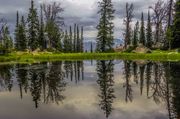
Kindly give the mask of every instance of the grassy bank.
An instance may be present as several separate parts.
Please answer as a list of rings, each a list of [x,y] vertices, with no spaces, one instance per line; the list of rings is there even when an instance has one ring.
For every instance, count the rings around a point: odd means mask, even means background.
[[[6,62],[16,62],[25,63],[29,62],[29,63],[46,61],[50,61],[67,60],[105,60],[117,59],[134,60],[143,60],[168,61],[180,61],[180,53],[172,52],[166,52],[154,51],[154,52],[150,54],[146,54],[128,53],[65,53],[67,54],[59,53],[50,53],[48,52],[32,53],[18,52],[0,56],[0,61],[1,63]]]

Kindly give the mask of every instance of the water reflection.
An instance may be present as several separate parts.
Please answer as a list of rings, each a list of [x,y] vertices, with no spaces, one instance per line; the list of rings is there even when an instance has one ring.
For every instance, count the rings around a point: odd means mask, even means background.
[[[143,95],[145,91],[144,90],[145,81],[146,83],[146,90],[147,98],[149,99],[153,99],[155,103],[159,104],[163,102],[166,103],[167,108],[169,115],[169,119],[179,119],[180,117],[180,87],[179,89],[180,82],[179,77],[180,79],[180,63],[175,63],[165,62],[159,63],[161,62],[143,62],[139,61],[135,62],[128,61],[124,61],[124,71],[125,79],[124,88],[126,88],[126,94],[125,98],[126,102],[130,101],[131,103],[133,100],[133,93],[132,84],[130,84],[130,81],[133,74],[133,80],[137,85],[139,81],[140,82],[139,86],[140,90],[140,94]],[[132,73],[131,71],[132,68]]]
[[[115,86],[117,82],[115,82],[115,66],[117,61],[102,61],[98,61],[95,63],[89,60],[89,64],[95,69],[96,75],[92,77],[98,88],[96,93],[98,98],[97,103],[99,108],[103,111],[106,118],[114,118],[113,113],[116,109],[114,103],[118,101],[123,101],[117,97],[123,97],[126,104],[133,103],[139,97],[145,97],[149,100],[153,100],[157,105],[164,104],[166,105],[168,117],[170,119],[180,119],[180,62],[163,62],[141,61],[124,61],[118,63],[122,63],[122,67],[119,67],[118,70],[123,72],[121,81],[123,85],[119,85],[118,91]],[[86,68],[86,62],[82,61],[65,61],[63,62],[58,62],[35,64],[30,65],[28,64],[6,65],[0,65],[0,92],[11,92],[17,88],[21,99],[23,100],[24,95],[31,95],[31,99],[34,103],[34,107],[37,108],[44,104],[56,104],[63,103],[68,95],[66,94],[66,90],[71,88],[72,84],[76,84],[77,87],[82,85],[82,82],[88,81],[89,73]],[[119,95],[115,92],[121,92],[125,95]],[[138,91],[136,90],[138,87]],[[136,92],[138,92],[138,96]]]
[[[9,65],[0,65],[0,90],[6,89],[5,90],[11,91],[13,84],[13,80],[11,78],[13,74],[12,75],[13,66]]]
[[[113,99],[115,98],[113,86],[114,84],[114,79],[113,70],[114,72],[113,65],[114,67],[113,61],[97,61],[97,70],[98,78],[97,83],[99,84],[100,90],[99,99],[100,97],[100,104],[99,104],[101,108],[104,112],[107,118],[108,118],[112,111],[112,107]]]

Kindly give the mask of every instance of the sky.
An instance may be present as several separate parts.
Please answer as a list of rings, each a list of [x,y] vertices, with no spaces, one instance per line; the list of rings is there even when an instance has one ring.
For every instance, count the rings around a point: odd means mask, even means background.
[[[98,1],[102,1],[100,0],[34,0],[36,4],[36,5],[39,9],[40,4],[43,3],[47,3],[55,1],[60,2],[61,2],[63,9],[64,7],[64,13],[63,11],[62,15],[64,18],[65,23],[66,27],[75,23],[79,24],[80,26],[84,26],[84,36],[87,40],[90,39],[95,39],[97,32],[96,27],[98,23],[99,19],[99,15],[97,14],[98,10]],[[148,15],[147,14],[149,6],[153,6],[153,4],[158,1],[156,0],[112,0],[112,1],[114,5],[114,9],[116,10],[115,14],[115,18],[113,21],[115,26],[114,31],[114,37],[117,38],[123,38],[123,34],[124,28],[123,21],[125,14],[125,6],[126,2],[133,3],[134,5],[134,17],[133,22],[135,22],[140,19],[141,14],[143,11],[146,17]],[[16,22],[16,11],[18,10],[20,13],[20,15],[24,15],[28,13],[28,11],[30,4],[30,0],[0,0],[0,18],[4,18],[7,19],[11,31],[13,31],[15,22]]]

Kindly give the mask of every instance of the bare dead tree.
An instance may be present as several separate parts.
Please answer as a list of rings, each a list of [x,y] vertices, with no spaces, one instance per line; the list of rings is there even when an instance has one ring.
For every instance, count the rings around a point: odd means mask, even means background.
[[[62,18],[61,13],[65,10],[60,6],[62,6],[61,3],[54,2],[51,4],[43,4],[43,10],[45,14],[45,18],[46,22],[51,21],[51,22],[55,22],[56,24],[60,26],[64,25],[63,16]]]
[[[64,10],[61,5],[61,3],[54,2],[51,4],[43,4],[43,9],[45,16],[44,14],[45,18],[45,22],[46,28],[45,27],[48,37],[48,47],[52,48],[56,48],[57,49],[62,50],[60,39],[61,40],[63,36],[62,26],[64,25],[63,16],[62,18],[62,13]]]
[[[131,38],[131,32],[132,34],[131,29],[131,25],[132,19],[134,15],[133,14],[134,8],[133,4],[126,3],[126,18],[125,16],[124,23],[126,27],[125,32],[124,36],[125,34],[125,49],[127,49],[127,46],[130,44],[131,40],[130,42]]]
[[[157,0],[159,1],[153,6],[151,6],[149,7],[153,10],[154,14],[152,15],[152,19],[155,26],[156,31],[155,32],[155,43],[160,42],[160,40],[161,40],[159,36],[160,36],[160,32],[161,24],[163,24],[166,20],[167,16],[166,18],[168,10],[168,4],[161,0]]]

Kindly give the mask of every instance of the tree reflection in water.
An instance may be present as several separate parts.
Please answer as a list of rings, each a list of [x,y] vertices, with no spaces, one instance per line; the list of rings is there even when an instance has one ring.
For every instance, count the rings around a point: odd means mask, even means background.
[[[12,91],[14,77],[16,77],[19,89],[20,94],[20,98],[23,99],[24,93],[30,93],[35,104],[35,107],[38,108],[41,103],[54,103],[58,104],[63,101],[65,97],[63,93],[65,90],[67,83],[65,80],[70,80],[76,83],[84,80],[84,65],[83,61],[67,61],[63,62],[46,63],[27,65],[29,64],[5,65],[0,65],[0,91]],[[133,92],[134,88],[140,88],[138,93],[142,96],[147,96],[147,99],[152,99],[157,104],[161,103],[165,103],[167,107],[167,111],[169,115],[169,119],[179,119],[180,117],[180,62],[149,62],[131,61],[124,61],[123,64],[124,67],[119,69],[124,71],[124,80],[123,87],[125,90],[125,99],[126,103],[133,103],[133,101],[136,97]],[[99,96],[100,101],[99,104],[100,108],[104,111],[106,117],[109,117],[113,109],[113,102],[115,98],[114,85],[114,64],[112,60],[108,61],[97,61],[97,65],[96,69],[98,78],[97,83],[100,89]]]
[[[26,94],[27,92],[28,88],[33,98],[34,104],[35,102],[35,107],[38,108],[39,104],[39,102],[43,100],[44,103],[54,103],[54,102],[58,104],[64,100],[63,92],[65,89],[66,83],[64,79],[64,73],[62,70],[62,62],[55,62],[51,63],[45,63],[29,65],[17,65],[16,68],[17,82],[18,80],[20,91],[20,95],[22,99],[23,97],[23,93],[22,89],[24,88]]]
[[[123,85],[123,86],[125,89],[125,101],[128,102],[128,101],[132,102],[133,98],[132,91],[132,87],[130,83],[131,73],[131,62],[129,61],[124,61],[124,68],[125,82]],[[138,77],[134,77],[136,78]],[[138,79],[134,79],[136,80]]]
[[[125,84],[126,90],[126,97],[125,99],[127,103],[129,99],[132,103],[133,100],[132,89],[130,82],[131,76],[132,74],[134,77],[134,83],[137,84],[140,82],[140,91],[141,95],[145,93],[143,90],[145,79],[146,81],[146,85],[147,91],[146,89],[147,97],[148,99],[152,99],[158,104],[165,101],[169,115],[169,119],[179,119],[180,117],[180,69],[180,63],[166,62],[161,62],[163,63],[157,62],[149,62],[142,64],[140,64],[137,62],[124,61],[124,65],[125,79],[126,79]],[[131,69],[133,69],[132,73]]]
[[[113,65],[114,67],[113,61],[97,61],[97,67],[96,71],[97,69],[98,78],[97,83],[99,84],[100,90],[100,95],[99,93],[100,100],[100,104],[99,104],[101,108],[104,112],[107,118],[108,118],[112,111],[112,104],[115,97],[114,92],[113,85],[114,87],[114,76],[113,74],[114,70]]]
[[[65,61],[64,64],[65,75],[67,79],[68,78],[69,79],[70,78],[72,82],[74,80],[77,84],[80,80],[84,80],[84,62],[82,61]]]
[[[0,65],[0,91],[4,89],[10,91],[11,91],[13,84],[12,75],[13,75],[12,71],[13,73],[13,65]]]

